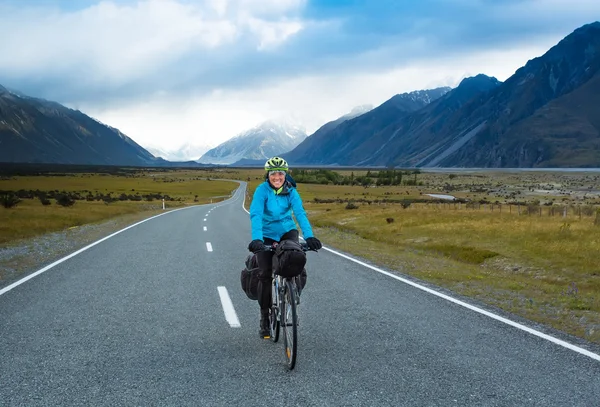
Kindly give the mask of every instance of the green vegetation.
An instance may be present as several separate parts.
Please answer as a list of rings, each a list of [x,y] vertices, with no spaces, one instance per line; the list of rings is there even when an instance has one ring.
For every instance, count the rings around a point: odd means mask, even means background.
[[[298,183],[317,184],[327,185],[331,184],[336,185],[359,185],[365,187],[373,185],[381,186],[392,185],[420,185],[416,177],[422,172],[419,170],[403,170],[391,169],[376,171],[367,170],[365,173],[359,172],[355,175],[353,170],[350,174],[321,169],[311,170],[307,170],[299,169],[294,172],[294,178]]]

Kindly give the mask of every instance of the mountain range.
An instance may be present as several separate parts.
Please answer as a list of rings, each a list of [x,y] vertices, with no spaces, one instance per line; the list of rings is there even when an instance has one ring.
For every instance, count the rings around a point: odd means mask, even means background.
[[[600,167],[600,22],[595,22],[578,28],[541,56],[529,61],[503,82],[483,74],[464,79],[455,89],[444,87],[398,94],[374,109],[367,106],[325,124],[310,136],[298,124],[271,120],[246,131],[205,153],[195,162],[184,163],[189,166],[207,163],[222,165],[261,165],[269,156],[282,155],[294,166],[384,166],[407,167]],[[183,152],[162,152],[149,148],[153,154],[116,129],[57,103],[25,96],[0,86],[0,162],[23,162],[149,166],[176,165],[154,155],[175,159],[183,158]]]
[[[57,103],[25,96],[0,86],[0,162],[120,165],[128,165],[143,166],[164,164],[164,160],[155,157],[119,130],[103,124],[79,111],[70,109]]]
[[[504,82],[482,75],[465,79],[455,88],[420,108],[414,106],[393,108],[390,104],[396,97],[368,113],[346,122],[325,133],[312,135],[285,156],[298,165],[346,165],[419,167],[600,167],[600,22],[595,22],[579,28],[566,37],[542,56],[529,61]]]

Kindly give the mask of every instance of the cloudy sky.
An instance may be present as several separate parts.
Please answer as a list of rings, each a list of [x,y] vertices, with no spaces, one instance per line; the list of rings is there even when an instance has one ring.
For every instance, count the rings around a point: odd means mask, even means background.
[[[600,18],[600,0],[195,0],[0,0],[0,84],[33,96],[49,99],[79,110],[123,131],[141,145],[175,149],[185,143],[215,146],[254,125],[271,118],[290,117],[302,123],[309,134],[328,121],[345,114],[359,104],[379,105],[397,93],[446,85],[455,87],[463,77],[484,73],[504,81],[530,59],[541,55],[573,30]]]

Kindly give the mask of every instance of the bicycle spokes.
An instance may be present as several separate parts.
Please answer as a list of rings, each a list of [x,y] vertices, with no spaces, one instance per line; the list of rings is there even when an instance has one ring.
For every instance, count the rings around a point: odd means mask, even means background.
[[[285,353],[287,360],[288,368],[293,369],[295,365],[297,350],[297,319],[295,293],[292,281],[286,280],[284,291],[282,298],[282,307],[281,324],[283,328],[284,336]]]

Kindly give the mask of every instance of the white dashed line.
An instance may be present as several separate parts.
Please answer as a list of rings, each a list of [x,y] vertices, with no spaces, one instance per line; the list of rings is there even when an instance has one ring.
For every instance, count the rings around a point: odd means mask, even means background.
[[[207,227],[205,225],[203,228],[204,231],[207,231]]]
[[[236,328],[241,327],[241,325],[237,316],[226,287],[222,286],[218,286],[218,291],[226,319],[229,324],[232,328]]]
[[[207,242],[206,245],[208,251],[211,252],[213,251],[212,246],[210,242]]]
[[[204,218],[203,221],[206,221],[208,219]]]

